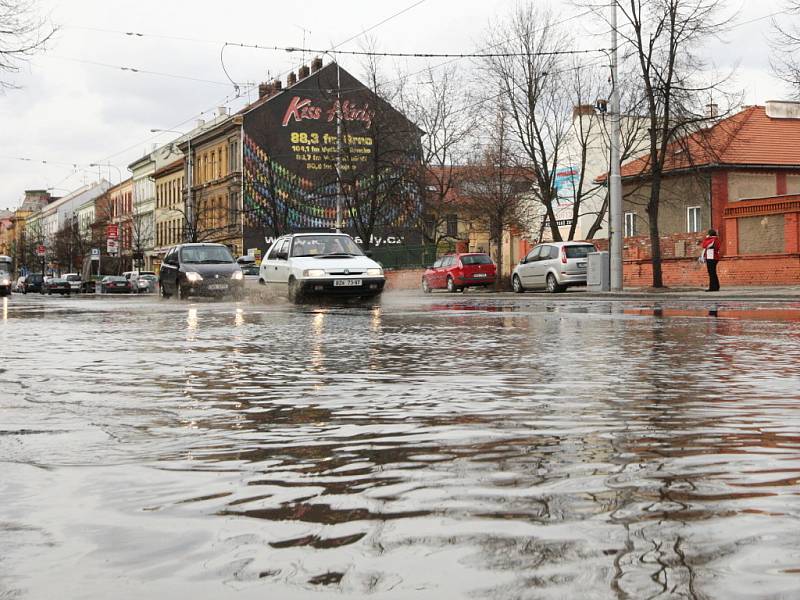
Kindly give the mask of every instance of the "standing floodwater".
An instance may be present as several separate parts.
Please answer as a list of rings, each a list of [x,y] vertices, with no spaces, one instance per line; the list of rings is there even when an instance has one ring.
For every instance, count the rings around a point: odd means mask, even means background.
[[[385,298],[378,306],[304,306],[160,301],[150,298],[65,298],[0,297],[0,598],[137,598],[415,598],[797,598],[800,593],[800,325],[798,312],[738,306],[656,306],[525,297],[521,299]]]

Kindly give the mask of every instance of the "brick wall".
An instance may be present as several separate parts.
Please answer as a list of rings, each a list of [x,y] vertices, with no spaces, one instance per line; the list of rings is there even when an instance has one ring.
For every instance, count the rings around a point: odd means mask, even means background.
[[[724,256],[717,267],[722,286],[800,285],[800,247],[780,254],[728,255]],[[706,267],[696,261],[701,249],[698,244],[704,237],[704,233],[664,235],[661,240],[663,283],[668,287],[705,287],[708,283]],[[624,285],[630,287],[648,287],[652,285],[652,271],[649,237],[625,238],[624,259]],[[599,250],[608,250],[608,241],[603,239],[591,240]],[[793,227],[799,228],[800,224],[794,222]]]
[[[754,255],[723,258],[718,265],[718,273],[722,287],[731,286],[800,285],[800,254]],[[708,283],[707,271],[705,265],[699,264],[695,258],[673,258],[662,261],[662,273],[664,285],[668,287],[705,287]],[[652,285],[652,266],[649,261],[635,260],[626,260],[624,266],[624,285],[632,287],[648,287]]]
[[[385,290],[409,290],[421,288],[421,279],[425,269],[398,269],[385,272],[386,280]]]

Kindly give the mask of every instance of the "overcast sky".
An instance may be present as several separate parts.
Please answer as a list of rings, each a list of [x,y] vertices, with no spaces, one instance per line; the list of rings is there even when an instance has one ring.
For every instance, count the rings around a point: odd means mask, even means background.
[[[154,0],[43,0],[43,11],[61,28],[52,44],[10,80],[22,89],[8,91],[0,97],[0,209],[17,207],[25,189],[53,188],[53,195],[63,195],[83,183],[98,179],[98,169],[87,167],[91,163],[112,163],[116,168],[102,168],[102,175],[115,182],[128,176],[127,165],[155,143],[166,143],[175,134],[150,134],[150,128],[189,130],[197,118],[209,118],[219,104],[238,110],[247,100],[247,94],[237,99],[220,65],[220,52],[224,41],[274,46],[303,46],[327,49],[370,28],[380,50],[410,52],[470,52],[480,48],[487,24],[510,10],[517,3],[509,0],[349,0],[343,3],[326,0],[261,1]],[[781,0],[744,1],[737,19],[744,23],[708,47],[709,56],[721,70],[738,65],[736,82],[749,105],[787,96],[787,89],[770,74],[768,37],[770,33],[768,18],[746,23],[781,9]],[[259,82],[298,66],[301,58],[282,52],[227,47],[223,59],[232,78],[238,82]],[[594,47],[601,43],[587,34],[597,26],[586,18],[571,21],[584,47]],[[551,7],[567,16],[577,13],[570,0],[552,0]],[[340,64],[359,76],[360,59],[341,57]],[[181,77],[129,72],[118,67],[129,67]],[[426,62],[418,60],[404,64],[409,69],[425,67]],[[359,49],[360,38],[343,45],[340,49]],[[131,36],[116,32],[139,32],[145,36]]]

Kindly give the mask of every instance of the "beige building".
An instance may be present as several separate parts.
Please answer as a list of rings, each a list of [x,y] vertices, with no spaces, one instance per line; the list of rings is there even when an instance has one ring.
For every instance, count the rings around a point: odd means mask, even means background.
[[[163,256],[169,248],[184,241],[185,223],[185,170],[183,157],[154,172],[156,194],[155,213],[155,257],[152,270],[158,272]]]
[[[241,216],[241,196],[242,182],[241,137],[242,119],[240,115],[225,117],[221,114],[216,123],[191,137],[191,158],[192,168],[191,205],[187,211],[186,240],[221,243],[227,246],[236,257],[244,253]],[[190,151],[188,140],[180,144],[180,150],[188,155]]]

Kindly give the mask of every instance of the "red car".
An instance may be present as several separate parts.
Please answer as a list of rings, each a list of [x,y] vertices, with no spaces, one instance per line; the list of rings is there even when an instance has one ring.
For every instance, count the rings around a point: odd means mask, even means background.
[[[432,267],[427,268],[422,277],[422,289],[425,293],[429,293],[434,289],[446,289],[450,292],[462,291],[467,287],[488,287],[494,285],[496,277],[496,266],[490,257],[484,253],[459,253],[445,255],[437,260]]]

